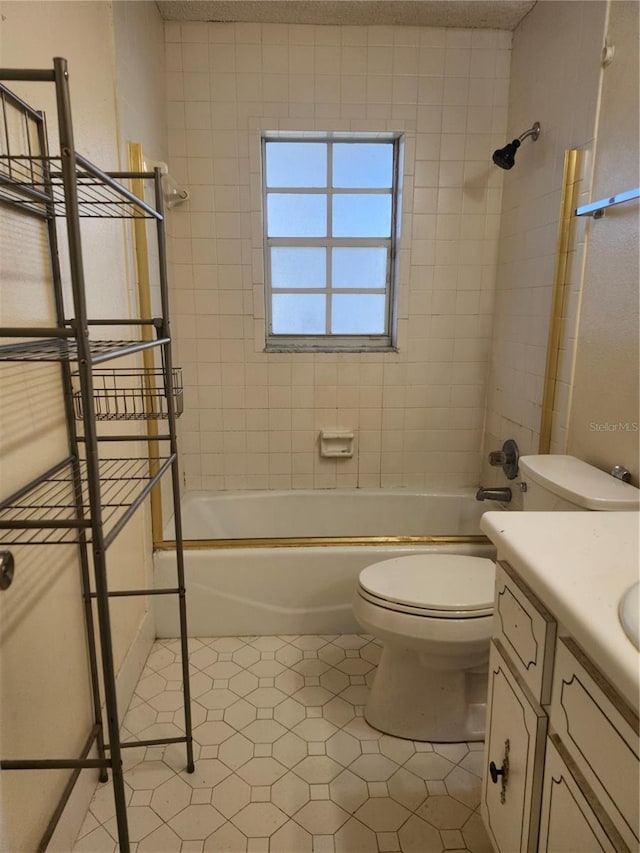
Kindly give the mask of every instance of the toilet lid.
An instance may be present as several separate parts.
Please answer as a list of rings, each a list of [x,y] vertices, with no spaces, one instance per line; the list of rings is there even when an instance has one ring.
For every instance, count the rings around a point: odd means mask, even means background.
[[[442,616],[455,612],[458,619],[463,612],[475,617],[492,611],[494,597],[495,565],[491,559],[457,555],[434,554],[405,556],[376,563],[361,571],[359,578],[361,588],[376,598],[383,599],[381,603],[392,608],[394,604],[418,610],[442,612]]]

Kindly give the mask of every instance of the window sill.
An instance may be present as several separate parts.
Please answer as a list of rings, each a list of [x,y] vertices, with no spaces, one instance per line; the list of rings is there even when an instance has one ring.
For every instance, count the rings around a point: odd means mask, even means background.
[[[381,353],[398,352],[394,336],[388,335],[335,335],[266,335],[264,352],[289,352],[312,353],[316,352],[347,353],[357,353],[364,352]]]
[[[280,345],[266,345],[262,352],[271,353],[360,353],[366,352],[373,353],[395,353],[399,352],[398,347],[390,346],[382,346],[378,347],[369,345],[353,346],[344,347],[324,345],[318,345],[314,346],[308,345],[292,345],[288,346]]]

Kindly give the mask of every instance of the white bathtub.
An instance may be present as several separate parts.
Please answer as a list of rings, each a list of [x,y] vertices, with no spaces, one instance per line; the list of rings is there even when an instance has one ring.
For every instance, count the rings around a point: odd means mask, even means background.
[[[351,600],[360,570],[374,562],[406,554],[423,553],[454,553],[493,556],[495,551],[489,542],[453,542],[443,543],[337,544],[287,547],[186,547],[185,562],[189,632],[191,636],[223,636],[314,633],[319,634],[353,633],[360,630],[351,613]],[[470,492],[460,490],[434,494],[386,490],[326,490],[218,493],[188,492],[183,501],[184,540],[341,537],[480,536],[479,520],[483,512],[500,507],[489,502],[477,503]],[[178,619],[176,603],[170,596],[153,596],[158,637],[178,636]],[[175,550],[160,550],[154,555],[155,587],[164,589],[175,584]],[[173,537],[171,524],[164,535]]]

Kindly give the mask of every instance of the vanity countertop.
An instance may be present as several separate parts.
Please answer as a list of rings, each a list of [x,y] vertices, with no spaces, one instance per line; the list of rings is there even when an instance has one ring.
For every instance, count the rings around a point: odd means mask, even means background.
[[[624,633],[617,614],[620,600],[628,588],[638,581],[640,569],[640,513],[634,512],[487,512],[482,517],[480,527],[498,548],[498,556],[507,560],[563,627],[577,642],[637,713],[640,703],[640,653]]]

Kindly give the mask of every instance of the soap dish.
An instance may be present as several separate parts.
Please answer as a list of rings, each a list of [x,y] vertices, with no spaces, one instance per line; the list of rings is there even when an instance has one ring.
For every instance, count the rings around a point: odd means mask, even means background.
[[[321,457],[336,458],[351,458],[353,454],[354,435],[353,431],[342,429],[334,429],[332,430],[321,430],[320,435],[320,453]]]

